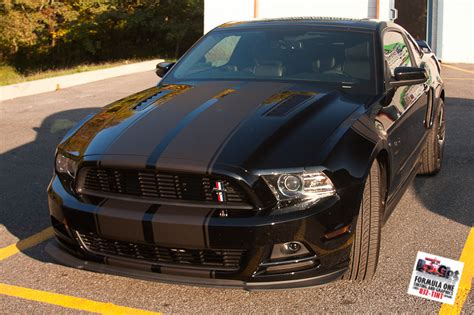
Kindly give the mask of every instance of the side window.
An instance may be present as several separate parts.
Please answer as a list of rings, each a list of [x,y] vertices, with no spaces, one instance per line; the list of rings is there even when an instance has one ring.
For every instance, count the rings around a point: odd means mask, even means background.
[[[415,59],[415,63],[419,66],[420,66],[421,60],[421,56],[422,54],[420,49],[418,45],[411,35],[409,33],[405,33],[407,40],[408,38],[408,43],[413,53],[412,55],[413,55]]]
[[[205,54],[204,58],[205,58],[206,63],[214,67],[222,66],[228,63],[234,51],[236,46],[240,39],[240,36],[227,36],[221,40]]]
[[[409,50],[403,37],[400,33],[393,31],[389,31],[384,34],[383,43],[384,53],[385,59],[387,63],[390,70],[390,73],[393,77],[395,68],[402,66],[412,66]]]

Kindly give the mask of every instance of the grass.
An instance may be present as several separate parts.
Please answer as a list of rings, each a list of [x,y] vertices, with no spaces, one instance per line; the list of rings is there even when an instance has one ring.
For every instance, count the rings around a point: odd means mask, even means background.
[[[4,66],[0,66],[0,85],[5,85],[20,82],[24,78],[17,72],[16,71],[14,67],[8,66],[2,65]]]
[[[0,65],[0,86],[35,80],[43,79],[52,77],[65,75],[107,68],[137,62],[143,61],[144,60],[132,59],[130,60],[123,60],[119,61],[96,64],[86,64],[64,69],[53,69],[24,75],[18,72],[14,67],[7,65]]]

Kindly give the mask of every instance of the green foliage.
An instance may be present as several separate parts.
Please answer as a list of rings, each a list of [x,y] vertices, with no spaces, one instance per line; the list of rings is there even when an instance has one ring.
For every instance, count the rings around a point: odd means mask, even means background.
[[[24,73],[51,68],[60,68],[83,63],[96,63],[113,60],[131,58],[145,58],[159,56],[167,58],[177,58],[202,35],[203,25],[203,0],[32,0],[0,0],[0,64],[11,64]]]
[[[19,73],[18,74],[14,67],[8,66],[0,66],[0,86],[2,85],[11,84],[19,81],[23,78],[22,77]]]

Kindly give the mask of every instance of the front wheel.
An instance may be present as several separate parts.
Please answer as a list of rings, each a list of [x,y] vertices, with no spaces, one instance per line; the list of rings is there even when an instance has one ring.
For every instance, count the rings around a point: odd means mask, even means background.
[[[443,159],[443,155],[445,142],[446,129],[446,125],[444,108],[444,104],[443,100],[440,100],[438,113],[435,117],[433,125],[428,135],[423,152],[421,154],[421,164],[417,175],[427,175],[431,176],[436,174],[440,171]]]
[[[357,220],[355,233],[350,258],[349,269],[343,277],[343,279],[359,281],[368,280],[372,279],[375,273],[378,262],[381,236],[381,218],[383,203],[382,204],[383,194],[381,170],[379,163],[376,160],[372,165],[364,187],[363,195]]]

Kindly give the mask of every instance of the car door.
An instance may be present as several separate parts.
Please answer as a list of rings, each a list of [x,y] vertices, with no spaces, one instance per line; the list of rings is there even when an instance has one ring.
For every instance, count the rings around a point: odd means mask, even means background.
[[[397,87],[391,87],[387,84],[388,93],[391,97],[390,103],[385,106],[378,115],[377,119],[387,133],[387,137],[388,143],[391,148],[392,158],[392,193],[398,191],[398,189],[405,181],[412,171],[418,160],[419,151],[425,134],[425,130],[424,122],[427,110],[429,89],[426,84],[419,84]],[[418,67],[414,54],[402,31],[397,28],[388,28],[383,34],[383,48],[384,52],[386,83],[394,79],[394,72],[395,68],[403,66],[414,67]]]
[[[418,66],[425,69],[428,77],[426,84],[430,90],[428,96],[428,106],[425,119],[425,125],[427,129],[431,128],[433,121],[434,117],[434,112],[436,109],[435,95],[437,95],[436,91],[441,83],[439,63],[438,62],[435,55],[430,53],[424,53],[410,34],[406,33],[406,38],[408,39],[408,43],[414,56],[416,62]]]

